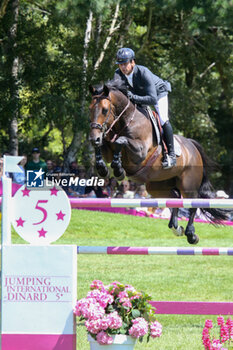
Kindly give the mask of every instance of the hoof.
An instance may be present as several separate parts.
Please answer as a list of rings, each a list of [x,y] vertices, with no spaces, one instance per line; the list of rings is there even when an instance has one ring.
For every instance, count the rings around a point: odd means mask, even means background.
[[[120,169],[114,169],[114,177],[119,181],[121,181],[125,178],[126,174],[124,169],[122,168]]]
[[[173,227],[172,226],[172,230],[174,234],[174,235],[179,236],[183,236],[185,232],[183,227],[182,226],[178,226],[177,229]]]
[[[187,235],[187,240],[189,244],[197,244],[199,241],[199,237],[195,234],[191,234],[193,235]]]
[[[104,179],[108,177],[109,177],[109,169],[104,165],[105,166],[101,166],[103,165],[99,166],[97,164],[96,168],[98,175],[100,178],[104,178]]]
[[[111,168],[116,169],[121,168],[122,164],[120,159],[118,157],[117,159],[113,159],[112,163],[111,164]]]
[[[107,172],[101,173],[100,174],[97,170],[97,174],[99,178],[105,179],[109,178],[110,174],[108,169]]]

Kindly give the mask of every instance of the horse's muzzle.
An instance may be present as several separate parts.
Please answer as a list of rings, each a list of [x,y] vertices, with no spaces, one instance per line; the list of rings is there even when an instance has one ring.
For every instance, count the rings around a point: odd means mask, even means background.
[[[102,144],[102,133],[98,132],[96,129],[92,129],[90,135],[89,139],[90,141],[94,147],[100,147]]]
[[[98,138],[97,139],[92,141],[92,143],[94,147],[98,147],[102,145],[102,143],[100,137]]]

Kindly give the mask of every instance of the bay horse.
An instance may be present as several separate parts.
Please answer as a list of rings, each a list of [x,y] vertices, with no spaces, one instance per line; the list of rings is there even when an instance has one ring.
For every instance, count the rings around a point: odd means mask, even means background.
[[[163,169],[161,164],[163,156],[161,144],[158,143],[154,134],[151,121],[128,99],[125,86],[119,81],[113,80],[103,85],[91,86],[89,88],[92,95],[92,100],[89,107],[90,111],[90,140],[95,148],[96,168],[100,177],[108,177],[108,168],[105,162],[110,163],[114,171],[114,176],[122,180],[126,174],[133,181],[146,184],[146,188],[149,194],[154,198],[206,198],[214,198],[215,196],[210,182],[207,176],[207,171],[213,165],[201,146],[197,141],[176,135],[175,137],[179,144],[181,149],[181,154],[177,159],[177,165],[169,169]],[[189,208],[189,218],[186,229],[178,225],[178,208],[171,209],[171,217],[168,226],[179,236],[185,234],[190,244],[198,244],[199,238],[195,233],[195,229],[193,223],[197,208]],[[201,208],[201,210],[211,223],[219,223],[227,218],[226,211],[222,209],[208,208]]]

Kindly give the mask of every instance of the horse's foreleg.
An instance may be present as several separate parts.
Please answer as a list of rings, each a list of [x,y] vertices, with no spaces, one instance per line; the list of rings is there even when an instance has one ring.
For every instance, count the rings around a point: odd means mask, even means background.
[[[100,177],[105,178],[109,176],[109,171],[102,157],[101,149],[100,147],[96,147],[95,149],[96,169]]]
[[[187,237],[187,239],[188,243],[193,244],[197,244],[199,242],[199,238],[195,233],[195,229],[193,223],[197,208],[192,208],[188,211],[190,212],[189,219],[185,232],[185,234]]]
[[[111,166],[114,170],[114,176],[119,180],[123,180],[125,176],[125,171],[122,166],[121,155],[122,148],[128,143],[127,138],[123,136],[120,136],[114,143],[115,148],[114,150],[113,159],[111,165]]]

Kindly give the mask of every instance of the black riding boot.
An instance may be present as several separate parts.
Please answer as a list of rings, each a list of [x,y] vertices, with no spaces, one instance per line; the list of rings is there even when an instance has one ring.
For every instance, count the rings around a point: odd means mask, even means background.
[[[173,130],[169,120],[163,125],[164,139],[168,150],[168,154],[167,156],[162,163],[163,168],[166,169],[172,168],[172,167],[176,165],[176,157],[174,149],[174,147]]]

